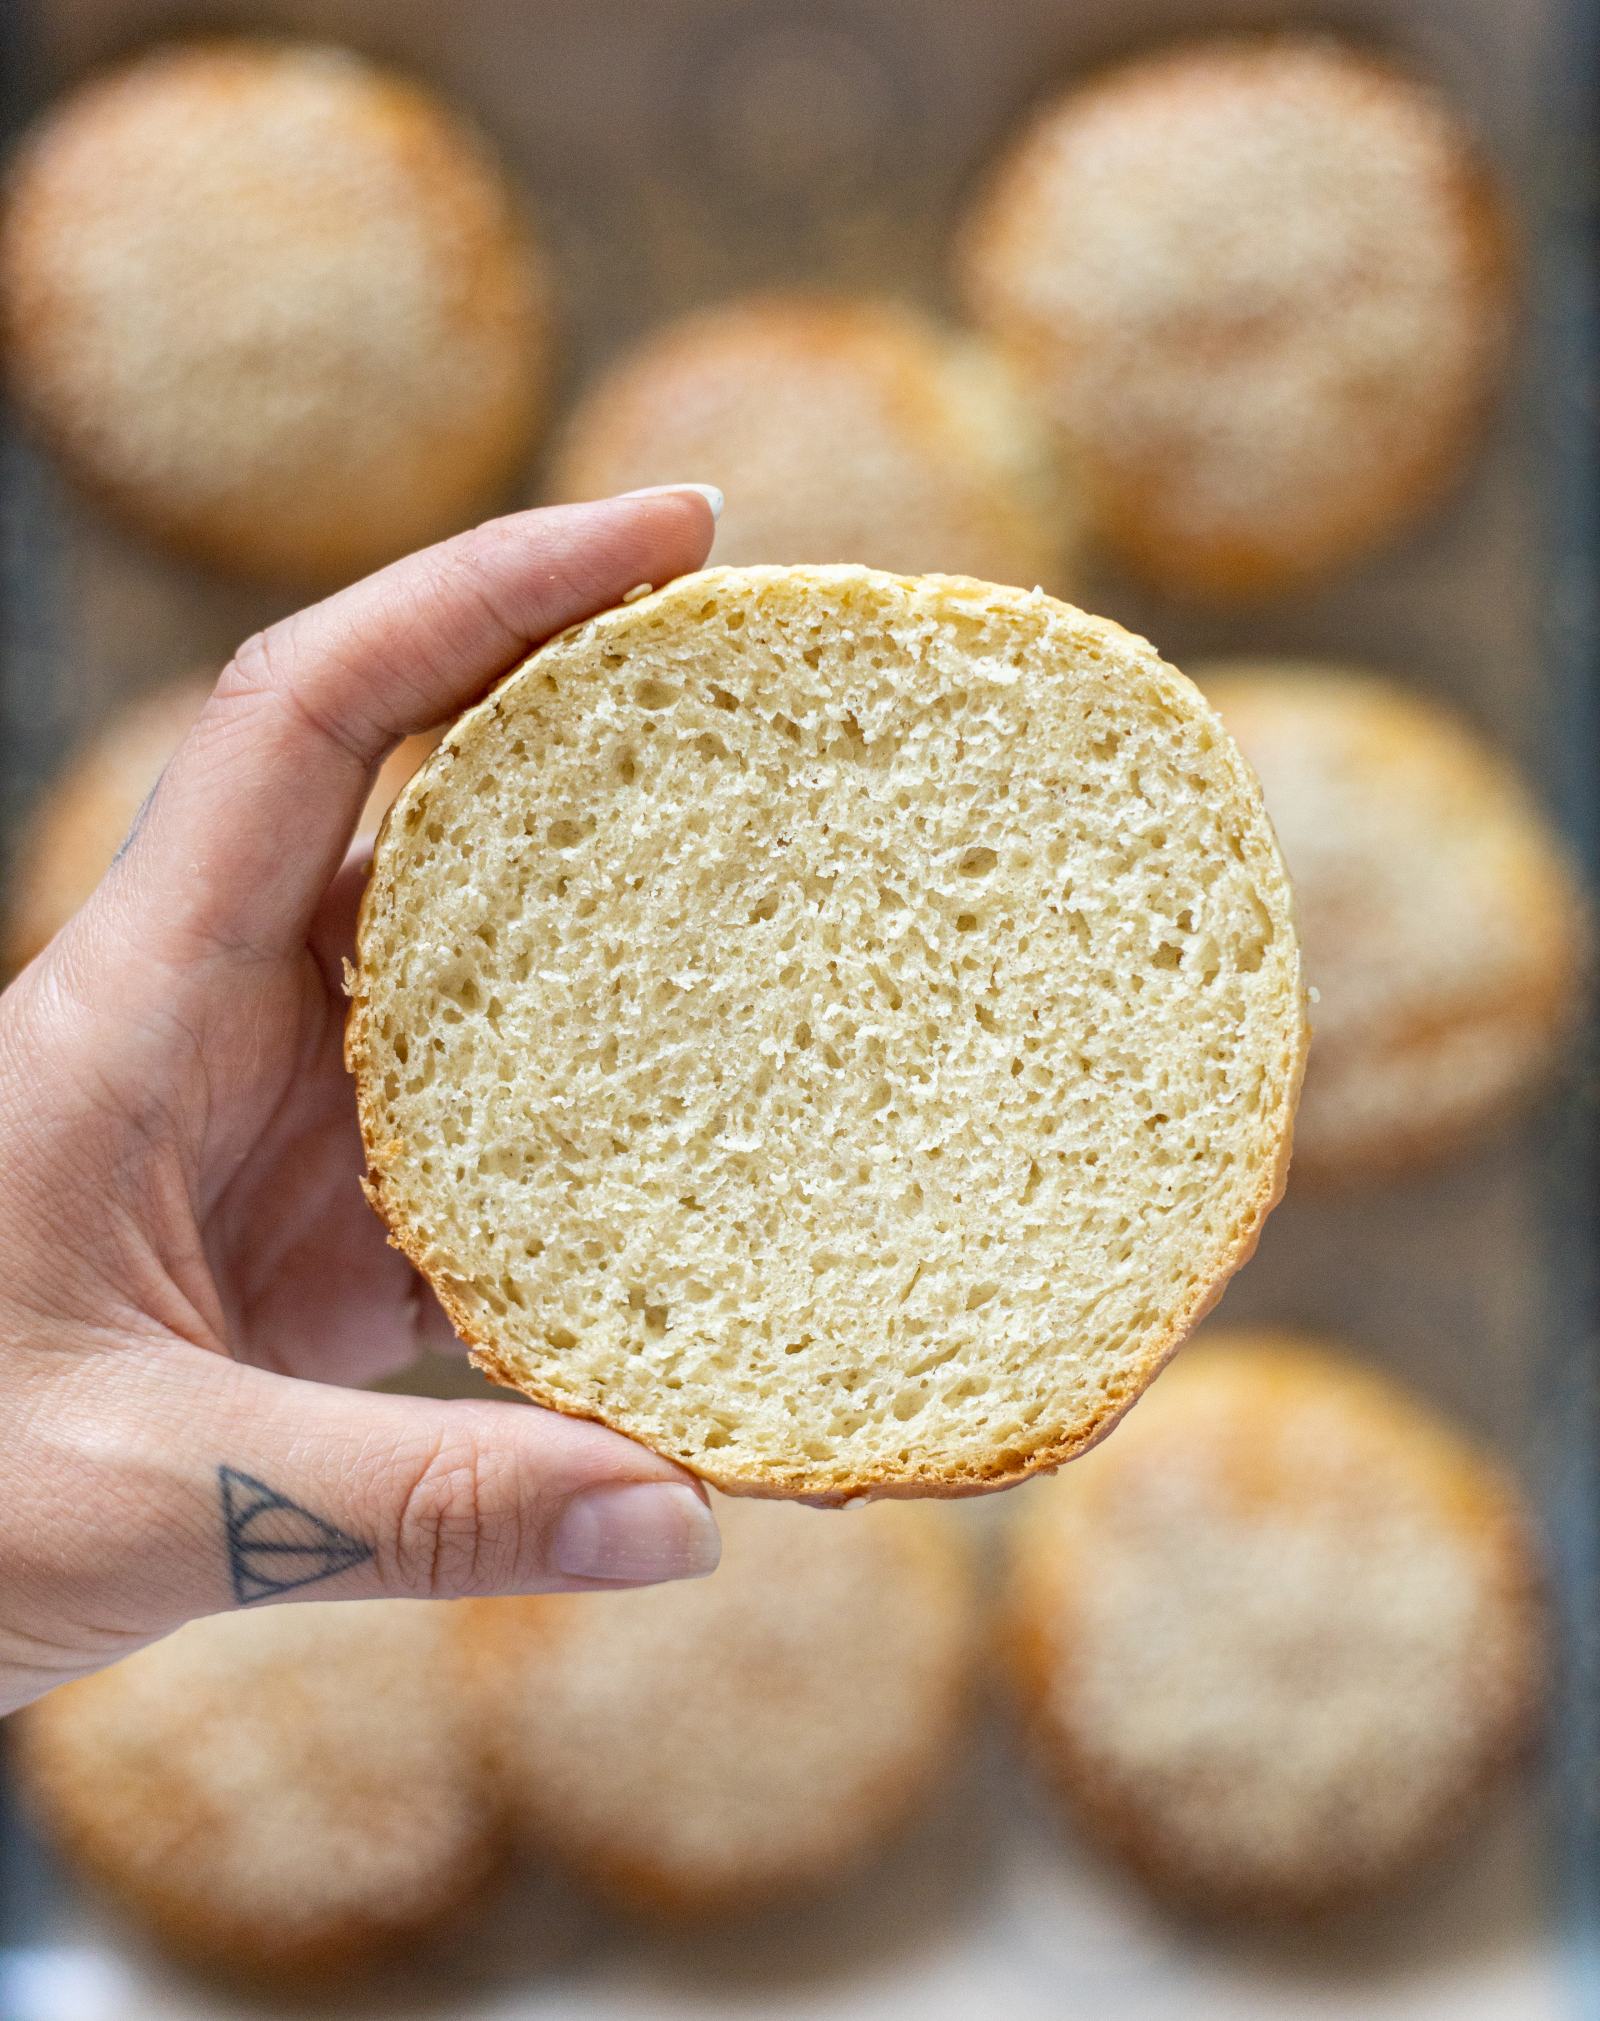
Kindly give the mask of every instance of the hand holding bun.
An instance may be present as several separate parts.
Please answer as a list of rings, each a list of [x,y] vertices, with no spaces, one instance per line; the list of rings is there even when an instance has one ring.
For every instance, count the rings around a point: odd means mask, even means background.
[[[0,1711],[116,1660],[200,1614],[300,1599],[414,1598],[597,1587],[705,1574],[717,1561],[716,1529],[703,1495],[679,1469],[600,1428],[477,1399],[448,1402],[356,1388],[399,1370],[449,1329],[361,1200],[357,1120],[342,1057],[345,969],[365,865],[347,856],[380,765],[407,738],[444,723],[538,639],[616,602],[641,579],[668,580],[703,561],[713,526],[704,494],[684,490],[496,521],[408,561],[245,643],[201,706],[112,867],[0,999],[0,1542],[8,1590],[0,1631]]]

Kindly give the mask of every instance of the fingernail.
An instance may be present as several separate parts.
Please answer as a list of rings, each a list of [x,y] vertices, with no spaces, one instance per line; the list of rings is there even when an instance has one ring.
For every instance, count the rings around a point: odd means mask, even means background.
[[[570,1499],[556,1526],[551,1547],[553,1568],[565,1577],[636,1583],[703,1577],[715,1570],[720,1558],[720,1537],[712,1513],[692,1488],[673,1483],[636,1483],[587,1489]]]
[[[702,497],[710,509],[714,522],[720,521],[724,507],[724,494],[717,486],[704,483],[685,482],[650,486],[624,492],[621,496],[629,498],[650,497],[682,492],[693,492]]]

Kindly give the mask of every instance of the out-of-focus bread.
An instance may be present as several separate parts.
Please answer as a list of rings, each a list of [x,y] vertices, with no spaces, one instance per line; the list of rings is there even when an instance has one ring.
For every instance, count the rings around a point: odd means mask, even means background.
[[[484,1739],[493,1784],[524,1838],[632,1910],[685,1917],[726,1916],[835,1886],[879,1849],[950,1773],[961,1752],[976,1623],[968,1570],[944,1511],[883,1508],[837,1516],[767,1504],[719,1508],[725,1553],[711,1579],[622,1594],[479,1602],[463,1610],[464,1701]]]
[[[1454,714],[1371,674],[1320,665],[1236,663],[1201,670],[1201,682],[1258,772],[1295,884],[1309,982],[1318,993],[1311,1014],[1314,1041],[1296,1132],[1296,1174],[1360,1179],[1448,1154],[1476,1129],[1514,1107],[1548,1071],[1580,996],[1590,941],[1583,905],[1560,843],[1508,764]]]
[[[19,969],[35,956],[88,897],[118,851],[144,801],[204,703],[209,685],[199,677],[170,683],[119,711],[70,759],[58,778],[43,793],[11,849],[5,911],[5,957],[8,970]]]
[[[1390,1892],[1451,1841],[1530,1738],[1544,1683],[1543,1631],[1531,1529],[1514,1485],[1499,1468],[1394,1386],[1306,1344],[1266,1333],[1198,1342],[1100,1452],[1059,1480],[1028,1491],[1009,1592],[1015,1666],[1045,1762],[1080,1825],[1161,1891],[1208,1910],[1273,1915],[1327,1910]]]
[[[300,1603],[208,1618],[92,1677],[62,1687],[15,1719],[16,1761],[33,1810],[75,1865],[163,1944],[195,1963],[250,1977],[339,1976],[386,1953],[408,1950],[451,1920],[483,1885],[496,1854],[499,1828],[454,1696],[447,1607],[421,1602]]]
[[[90,896],[127,836],[140,809],[208,697],[210,681],[197,675],[168,684],[117,711],[79,750],[44,794],[19,834],[10,861],[3,947],[6,967],[13,972],[32,960]],[[362,839],[374,836],[392,798],[438,741],[433,733],[408,738],[383,762],[357,832]]]
[[[947,331],[920,314],[886,301],[774,294],[695,313],[655,333],[598,379],[565,429],[554,472],[554,496],[581,499],[689,476],[714,480],[728,497],[713,555],[722,564],[859,562],[905,572],[944,571],[1057,590],[1075,579],[1078,508],[1072,488],[1052,462],[1048,427],[1021,401],[1008,369],[981,340]]]
[[[543,266],[499,170],[475,132],[422,89],[341,49],[261,40],[219,40],[162,48],[88,81],[42,117],[13,165],[0,240],[0,292],[12,385],[42,434],[89,487],[139,528],[225,569],[299,581],[343,581],[466,524],[498,499],[523,464],[543,402],[550,338]]]
[[[1108,71],[1048,105],[1010,151],[967,222],[959,246],[960,278],[971,313],[1000,339],[1077,450],[1097,530],[1128,567],[1166,591],[1220,598],[1274,591],[1348,561],[1402,529],[1432,504],[1463,463],[1502,368],[1511,318],[1511,263],[1503,208],[1455,115],[1427,86],[1331,39],[1232,37],[1182,46]]]
[[[845,568],[711,569],[573,629],[539,651],[459,723],[390,811],[364,907],[349,1035],[374,1203],[490,1374],[554,1408],[610,1423],[731,1491],[840,1500],[864,1493],[970,1493],[1067,1460],[1101,1435],[1149,1381],[1247,1254],[1282,1186],[1305,1036],[1290,892],[1252,774],[1195,688],[1137,638],[1037,593]]]

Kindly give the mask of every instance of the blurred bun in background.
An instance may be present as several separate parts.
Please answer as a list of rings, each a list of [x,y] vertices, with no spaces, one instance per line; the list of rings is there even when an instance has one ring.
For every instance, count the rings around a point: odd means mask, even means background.
[[[1197,678],[1256,769],[1294,883],[1309,983],[1318,994],[1310,1013],[1313,1038],[1293,1146],[1295,1175],[1354,1179],[1437,1158],[1526,1097],[1550,1068],[1576,1013],[1590,944],[1584,909],[1560,842],[1509,765],[1454,713],[1374,676],[1329,666],[1242,663],[1197,669]]]
[[[203,1619],[97,1675],[60,1688],[15,1720],[21,1782],[41,1823],[78,1865],[164,1944],[196,1963],[261,1977],[338,1975],[390,1951],[407,1950],[460,1912],[492,1870],[498,1836],[449,1685],[446,1651],[451,1609],[414,1601],[281,1605]]]
[[[1514,1485],[1490,1462],[1395,1387],[1331,1355],[1274,1335],[1216,1336],[1188,1350],[1106,1445],[1057,1479],[1029,1491],[1015,1554],[1010,1599],[1016,1673],[1044,1760],[1079,1824],[1160,1890],[1198,1907],[1237,1913],[1310,1913],[1385,1894],[1453,1839],[1477,1800],[1525,1748],[1542,1695],[1544,1652],[1531,1535]]]
[[[213,682],[199,674],[167,684],[115,712],[46,790],[16,841],[0,937],[0,974],[16,971],[34,957],[89,897],[127,837],[140,808],[203,706]],[[410,737],[389,755],[379,773],[358,829],[358,838],[372,838],[394,796],[436,744],[436,735]]]
[[[211,682],[197,675],[168,684],[122,708],[68,761],[56,781],[45,789],[14,844],[4,914],[4,973],[14,972],[36,956],[88,897],[124,842],[138,811],[205,702]]]
[[[1096,529],[1127,568],[1164,591],[1219,599],[1274,591],[1337,567],[1399,531],[1432,504],[1471,446],[1506,352],[1511,291],[1506,224],[1497,198],[1453,114],[1427,87],[1330,40],[1282,36],[1193,43],[1110,71],[1049,104],[1010,151],[967,221],[959,243],[959,278],[971,313],[1003,342],[1080,457]]]
[[[164,48],[90,81],[44,115],[14,162],[0,242],[0,293],[13,389],[40,431],[81,479],[136,527],[224,570],[307,583],[344,581],[458,528],[497,502],[525,461],[542,407],[550,343],[544,268],[500,173],[475,131],[423,90],[340,49],[260,41],[220,41]]]
[[[718,1501],[724,1559],[709,1581],[620,1594],[472,1603],[463,1637],[468,1705],[487,1744],[496,1787],[526,1837],[626,1908],[683,1917],[727,1915],[834,1886],[881,1846],[950,1771],[961,1750],[975,1628],[968,1569],[947,1515],[902,1504],[832,1515],[769,1504]]]
[[[713,558],[727,564],[859,562],[898,573],[949,572],[1025,587],[1063,588],[1075,581],[1077,502],[1050,460],[1046,431],[1018,395],[1007,368],[978,340],[947,330],[915,311],[886,301],[797,294],[753,297],[692,314],[654,333],[594,383],[564,431],[553,471],[553,495],[574,500],[677,479],[686,471],[716,482],[728,495]]]

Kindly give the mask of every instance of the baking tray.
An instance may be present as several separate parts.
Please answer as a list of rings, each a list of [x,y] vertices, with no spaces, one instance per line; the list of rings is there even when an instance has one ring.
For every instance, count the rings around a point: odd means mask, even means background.
[[[334,36],[418,72],[475,109],[535,198],[561,271],[567,387],[656,318],[752,285],[790,279],[902,291],[940,304],[947,225],[975,174],[1033,97],[1090,63],[1178,32],[1290,22],[1326,24],[1389,47],[1438,80],[1481,132],[1521,212],[1529,303],[1514,384],[1470,481],[1415,539],[1323,590],[1241,615],[1163,605],[1108,576],[1085,600],[1147,634],[1181,666],[1212,654],[1282,652],[1371,661],[1467,708],[1538,782],[1592,873],[1600,866],[1593,162],[1587,147],[1600,24],[1598,0],[1399,0],[1261,9],[1188,0],[307,0],[172,8],[153,0],[7,0],[0,11],[9,128],[90,66],[165,34],[203,26],[282,29]],[[626,1933],[530,1888],[518,1913],[469,1946],[458,1977],[364,1996],[354,2012],[490,2019],[726,2014],[789,2017],[1093,2016],[1098,2021],[1244,2021],[1355,2016],[1417,2021],[1600,2021],[1600,1390],[1600,1178],[1596,1158],[1597,1059],[1592,1039],[1564,1088],[1528,1123],[1444,1172],[1360,1196],[1288,1197],[1225,1303],[1228,1322],[1285,1322],[1345,1337],[1506,1450],[1540,1500],[1550,1542],[1564,1666],[1545,1773],[1422,1894],[1334,1933],[1226,1941],[1165,1919],[1071,1846],[996,1736],[925,1831],[838,1902],[754,1929],[669,1944]],[[0,436],[0,832],[7,835],[64,746],[116,699],[192,666],[208,665],[294,600],[192,573],[127,541],[75,502],[12,431]],[[258,2010],[169,1973],[83,1904],[8,1808],[0,1818],[0,2021],[186,2021]]]

